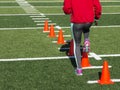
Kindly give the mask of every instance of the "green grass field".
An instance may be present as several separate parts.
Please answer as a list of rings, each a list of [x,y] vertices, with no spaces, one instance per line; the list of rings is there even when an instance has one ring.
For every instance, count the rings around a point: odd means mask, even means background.
[[[43,25],[36,26],[39,24],[44,24],[44,22],[34,22],[33,18],[29,16],[41,15],[43,14],[53,22],[51,23],[56,23],[56,26],[60,26],[64,32],[64,35],[71,35],[69,17],[68,15],[64,15],[62,10],[63,0],[34,0],[36,1],[30,0],[26,0],[31,6],[27,9],[27,3],[22,7],[14,0],[0,0],[0,86],[0,90],[119,90],[120,83],[117,82],[113,85],[86,84],[88,80],[99,80],[99,74],[101,71],[101,69],[93,69],[83,70],[83,76],[76,76],[74,70],[74,66],[73,59],[66,59],[36,60],[26,61],[28,60],[22,61],[1,61],[2,59],[6,59],[27,58],[31,58],[54,57],[60,57],[67,56],[66,53],[68,51],[61,51],[57,49],[70,45],[65,44],[63,45],[59,45],[51,42],[57,40],[57,38],[48,38],[48,33],[43,33]],[[99,55],[120,54],[120,37],[119,39],[120,33],[120,0],[100,0],[103,7],[103,14],[99,22],[99,25],[96,27],[92,26],[90,36],[91,44],[91,51]],[[120,57],[102,57],[102,60],[98,61],[93,58],[89,58],[91,65],[96,66],[102,66],[105,59],[113,67],[110,70],[111,79],[120,79],[120,73],[119,69]],[[65,40],[71,40],[73,37],[65,37]],[[59,29],[55,28],[57,32]],[[36,9],[39,12],[35,12]],[[41,21],[45,21],[42,18]],[[56,36],[58,33],[56,32]]]

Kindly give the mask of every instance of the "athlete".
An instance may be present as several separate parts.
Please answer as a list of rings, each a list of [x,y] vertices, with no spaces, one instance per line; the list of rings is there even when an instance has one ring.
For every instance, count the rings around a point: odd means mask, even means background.
[[[83,52],[89,52],[90,50],[90,42],[89,38],[90,28],[93,22],[95,22],[95,25],[97,25],[99,18],[100,20],[102,9],[101,4],[99,0],[64,0],[63,9],[63,10],[65,14],[69,14],[71,17],[70,21],[71,23],[71,29],[73,38],[74,46],[74,54],[77,67],[75,70],[75,73],[78,75],[82,75],[81,59],[81,54],[80,47],[82,34],[83,32],[84,37],[84,41]]]

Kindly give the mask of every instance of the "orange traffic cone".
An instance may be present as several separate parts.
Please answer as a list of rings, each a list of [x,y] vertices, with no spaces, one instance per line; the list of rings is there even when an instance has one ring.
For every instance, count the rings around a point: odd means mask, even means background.
[[[105,84],[114,84],[114,82],[112,82],[110,78],[110,74],[108,66],[108,62],[106,61],[104,61],[103,65],[102,72],[100,80],[98,80],[98,83],[102,85]]]
[[[44,28],[43,32],[48,32],[49,31],[48,26],[48,21],[47,19],[44,23]]]
[[[73,56],[74,54],[74,47],[73,38],[70,42],[70,48],[68,54],[68,56]]]
[[[57,44],[65,44],[63,34],[62,29],[60,29],[58,35],[58,39]]]
[[[81,66],[84,67],[90,67],[91,65],[89,61],[88,54],[89,53],[84,52],[82,53],[82,57]]]
[[[52,25],[51,24],[50,29],[49,37],[53,38],[56,37],[54,30],[54,26]]]

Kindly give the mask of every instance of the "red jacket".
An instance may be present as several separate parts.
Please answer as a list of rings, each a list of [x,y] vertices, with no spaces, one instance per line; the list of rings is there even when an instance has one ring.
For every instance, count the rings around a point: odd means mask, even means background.
[[[101,11],[102,11],[101,5],[99,1],[100,0],[64,0],[64,3],[63,10],[65,14],[70,14],[71,16],[71,22],[74,23],[81,23],[94,22],[94,19],[99,19],[101,15]]]

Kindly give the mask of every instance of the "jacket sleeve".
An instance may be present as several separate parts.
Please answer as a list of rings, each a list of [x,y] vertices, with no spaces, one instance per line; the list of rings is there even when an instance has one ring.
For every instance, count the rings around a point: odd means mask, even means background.
[[[71,14],[72,11],[71,0],[64,0],[63,6],[63,10],[65,14]]]
[[[99,1],[100,0],[94,0],[94,7],[95,15],[95,19],[99,19],[101,17],[102,9],[101,5]]]

